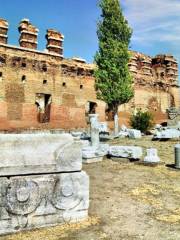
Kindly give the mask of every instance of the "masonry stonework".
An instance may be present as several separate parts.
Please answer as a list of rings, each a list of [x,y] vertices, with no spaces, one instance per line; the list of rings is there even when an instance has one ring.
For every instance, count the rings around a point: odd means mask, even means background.
[[[8,24],[6,20],[0,19],[0,129],[37,128],[62,128],[66,129],[77,128],[85,128],[87,125],[89,113],[99,113],[99,121],[112,120],[111,116],[105,103],[97,99],[94,84],[95,80],[93,74],[95,68],[95,64],[87,64],[84,60],[79,58],[65,59],[63,56],[63,44],[64,36],[56,30],[48,29],[46,35],[47,43],[45,51],[37,51],[37,45],[38,29],[31,24],[28,19],[24,19],[20,22],[19,29],[20,34],[19,47],[13,46],[7,44],[7,38]],[[179,108],[178,64],[172,55],[159,55],[153,58],[140,53],[131,51],[131,59],[129,63],[129,68],[133,76],[134,97],[129,103],[119,107],[120,123],[128,123],[128,119],[131,113],[137,109],[148,109],[154,113],[156,122],[162,122],[167,121],[166,109],[173,107]]]

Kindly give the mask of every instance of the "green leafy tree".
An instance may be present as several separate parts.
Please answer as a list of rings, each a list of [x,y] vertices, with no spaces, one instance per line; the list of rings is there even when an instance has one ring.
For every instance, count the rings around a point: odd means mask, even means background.
[[[134,128],[139,130],[144,133],[146,133],[154,124],[153,120],[153,116],[152,113],[148,112],[149,111],[143,112],[139,110],[138,111],[137,113],[132,115],[130,119],[130,125]]]
[[[100,0],[99,5],[102,11],[101,18],[97,25],[97,32],[99,43],[99,49],[95,56],[95,63],[97,64],[97,68],[95,71],[95,85],[97,93],[97,97],[102,100],[106,102],[111,110],[113,111],[117,121],[118,121],[118,109],[119,105],[126,103],[133,97],[132,78],[129,72],[128,64],[130,57],[128,49],[130,42],[132,31],[123,15],[122,10],[119,3],[119,0]],[[117,134],[118,126],[115,130],[115,134]],[[117,123],[114,125],[117,126]]]

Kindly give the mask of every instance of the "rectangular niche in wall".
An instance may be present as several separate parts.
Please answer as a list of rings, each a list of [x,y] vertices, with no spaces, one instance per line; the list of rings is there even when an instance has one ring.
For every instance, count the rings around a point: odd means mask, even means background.
[[[50,121],[50,117],[51,105],[52,99],[50,94],[38,93],[37,92],[35,99],[35,103],[38,109],[38,113],[37,118],[38,122],[43,123],[51,122]]]

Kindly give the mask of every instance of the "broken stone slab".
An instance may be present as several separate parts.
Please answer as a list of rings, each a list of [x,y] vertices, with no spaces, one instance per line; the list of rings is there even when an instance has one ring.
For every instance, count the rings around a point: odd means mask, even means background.
[[[81,135],[80,139],[83,140],[90,140],[90,135],[88,133],[84,132],[81,134]]]
[[[140,130],[132,129],[128,129],[128,135],[130,139],[137,139],[142,137],[141,131]]]
[[[102,133],[109,133],[108,126],[107,122],[99,122],[99,132]]]
[[[145,156],[144,161],[144,162],[151,163],[159,163],[160,162],[160,158],[159,158],[157,153],[157,149],[153,148],[149,148],[151,149],[147,149],[147,156]]]
[[[0,176],[9,176],[14,175],[46,173],[65,172],[80,171],[82,168],[82,161],[81,144],[74,141],[72,136],[69,134],[0,134]]]
[[[129,135],[128,131],[120,131],[118,136],[121,138],[124,138],[129,136]]]
[[[156,132],[153,137],[153,140],[164,140],[168,139],[179,138],[180,136],[180,131],[176,129],[167,129],[160,131],[156,131]]]
[[[121,131],[126,132],[128,129],[123,123],[120,128]]]
[[[155,129],[161,130],[162,129],[162,125],[158,124],[156,124],[155,127]]]
[[[83,162],[84,164],[88,164],[100,162],[103,160],[103,156],[101,156],[99,157],[85,158],[83,158]]]
[[[98,148],[92,146],[86,147],[85,147],[82,149],[82,153],[83,163],[91,163],[95,162],[102,161],[103,157],[108,154],[109,146],[109,144],[100,144]]]
[[[24,230],[30,230],[30,229],[43,227],[66,223],[75,222],[86,219],[88,215],[89,199],[89,178],[85,172],[78,172],[74,173],[68,173],[52,174],[40,175],[22,176],[6,178],[7,177],[0,177],[0,234],[6,234]]]
[[[136,159],[140,159],[142,157],[143,153],[143,152],[141,147],[129,146],[110,146],[108,152],[109,156],[123,158]]]

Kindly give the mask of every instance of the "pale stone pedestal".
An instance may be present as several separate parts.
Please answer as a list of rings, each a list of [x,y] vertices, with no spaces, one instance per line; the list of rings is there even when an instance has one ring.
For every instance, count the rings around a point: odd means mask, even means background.
[[[157,154],[157,149],[153,148],[149,148],[151,149],[147,149],[147,155],[144,159],[144,162],[149,163],[159,163],[160,161],[160,159]]]
[[[107,144],[100,144],[99,135],[99,130],[100,128],[99,123],[97,117],[99,116],[96,114],[90,114],[89,117],[90,117],[91,129],[90,127],[91,133],[91,146],[83,147],[82,149],[82,153],[83,163],[92,163],[102,161],[103,157],[108,154],[109,145]]]

